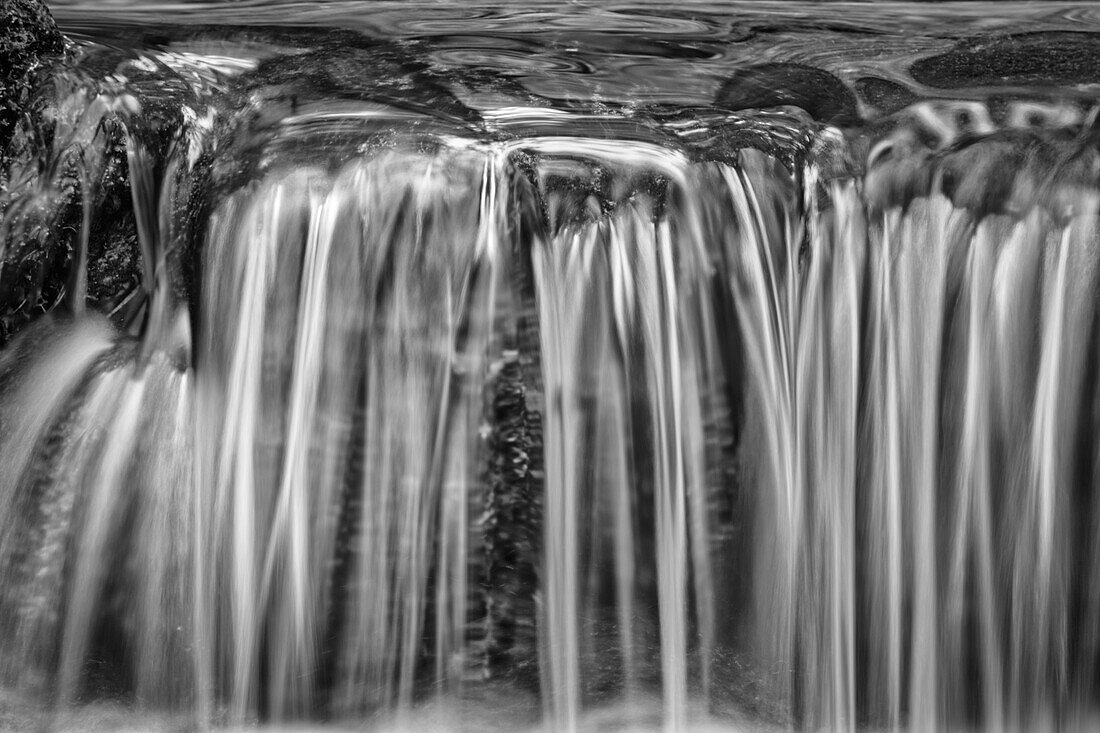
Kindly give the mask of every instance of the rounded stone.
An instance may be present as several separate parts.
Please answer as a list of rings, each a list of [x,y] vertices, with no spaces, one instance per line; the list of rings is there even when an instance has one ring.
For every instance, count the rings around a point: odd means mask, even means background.
[[[746,67],[723,83],[716,96],[715,105],[730,110],[756,109],[789,105],[803,109],[816,121],[837,124],[849,124],[858,120],[855,96],[840,79],[823,69],[796,63],[776,62]]]
[[[61,53],[64,48],[64,41],[48,9],[41,0],[0,0],[0,154],[5,149],[29,89],[28,73],[38,65],[42,57]]]

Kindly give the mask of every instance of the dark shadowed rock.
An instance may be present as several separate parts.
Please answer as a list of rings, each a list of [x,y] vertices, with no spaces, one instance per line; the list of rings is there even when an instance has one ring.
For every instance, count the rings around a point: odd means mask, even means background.
[[[828,71],[800,64],[776,62],[747,67],[725,82],[716,95],[715,105],[730,110],[755,109],[788,105],[800,107],[819,122],[847,124],[857,120],[855,96],[842,81]]]
[[[481,519],[484,564],[481,582],[486,619],[482,625],[485,672],[488,676],[508,678],[537,689],[537,616],[542,524],[542,416],[528,405],[522,367],[517,358],[508,358],[494,382],[491,412],[493,428],[488,441],[487,491]]]
[[[337,36],[348,41],[340,45],[320,41],[306,50],[269,57],[231,82],[228,92],[215,99],[221,121],[215,131],[219,153],[212,167],[212,181],[221,195],[260,176],[265,161],[316,163],[320,158],[360,154],[365,146],[386,145],[397,131],[469,132],[479,129],[480,115],[460,102],[448,89],[448,81],[419,59],[406,45]],[[342,118],[344,111],[369,108],[375,111],[369,118]]]
[[[0,0],[0,152],[6,147],[16,121],[21,113],[30,89],[29,74],[39,65],[42,58],[60,53],[64,47],[63,39],[49,11],[41,0]]]
[[[975,140],[962,142],[943,154],[939,164],[943,193],[959,208],[966,208],[979,217],[1002,212],[1011,195],[1029,148],[1042,142],[1040,138],[1023,131],[1004,131]]]
[[[856,91],[861,99],[867,104],[884,114],[891,114],[917,101],[919,97],[907,87],[896,82],[881,78],[880,77],[862,77],[855,82]]]
[[[935,88],[956,89],[980,86],[1011,86],[1052,85],[1067,86],[1100,82],[1100,34],[1083,32],[1038,32],[1005,36],[968,39],[949,51],[914,62],[909,71],[916,81]]]
[[[29,112],[37,70],[41,68],[44,60],[63,51],[64,41],[42,0],[0,0],[0,169],[5,168],[12,135],[21,117]],[[8,339],[15,304],[50,302],[56,298],[56,291],[64,276],[64,252],[58,247],[41,249],[22,259],[20,266],[25,270],[33,270],[42,277],[19,277],[15,288],[10,282],[0,282],[0,346]],[[0,173],[0,190],[6,185],[5,176]],[[26,293],[22,287],[29,283],[33,285]],[[15,321],[23,320],[15,315]],[[0,242],[0,253],[4,249]]]

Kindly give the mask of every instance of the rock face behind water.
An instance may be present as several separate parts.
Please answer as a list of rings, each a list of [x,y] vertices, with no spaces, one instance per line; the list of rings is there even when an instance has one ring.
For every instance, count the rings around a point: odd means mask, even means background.
[[[30,90],[30,73],[39,66],[43,58],[60,53],[64,47],[63,39],[48,9],[41,0],[0,0],[0,151],[6,147],[16,121],[22,112]]]
[[[0,0],[0,195],[6,191],[9,145],[21,119],[26,115],[38,116],[41,111],[32,109],[33,91],[39,81],[38,77],[46,62],[64,50],[64,40],[45,4],[39,0]],[[64,280],[64,254],[58,246],[36,253],[28,267],[38,273],[34,280],[35,301],[47,302]],[[13,276],[0,280],[0,348],[10,338],[13,323],[22,323],[28,317],[14,313],[27,305],[25,294],[13,285]],[[0,259],[5,259],[4,243],[0,241]],[[28,279],[18,276],[16,282]]]
[[[142,301],[134,296],[141,284],[141,261],[129,177],[125,123],[115,112],[94,112],[101,90],[90,85],[85,91],[61,59],[67,44],[42,0],[0,0],[0,219],[6,215],[8,227],[0,237],[0,350],[30,323],[64,303],[115,315],[116,322],[125,324]],[[71,292],[75,265],[82,247],[87,249],[84,305],[74,304]],[[142,129],[157,130],[162,112],[149,106],[144,112]],[[81,242],[85,201],[90,203],[89,231]],[[116,66],[121,59],[104,54]],[[120,306],[132,302],[130,310]],[[179,126],[173,119],[172,132]]]

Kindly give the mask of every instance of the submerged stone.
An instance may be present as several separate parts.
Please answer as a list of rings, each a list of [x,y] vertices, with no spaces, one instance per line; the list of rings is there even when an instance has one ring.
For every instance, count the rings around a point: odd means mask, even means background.
[[[899,83],[878,77],[864,76],[855,82],[857,92],[862,100],[882,113],[889,114],[902,109],[915,102],[919,99],[918,95],[907,87]]]
[[[744,68],[722,85],[716,96],[715,106],[733,110],[740,110],[789,105],[802,108],[817,121],[841,124],[849,123],[857,118],[855,96],[840,79],[823,69],[796,63],[766,63]]]

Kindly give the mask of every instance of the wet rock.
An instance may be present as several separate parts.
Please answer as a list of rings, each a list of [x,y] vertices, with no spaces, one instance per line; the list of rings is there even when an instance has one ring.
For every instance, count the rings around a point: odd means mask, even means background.
[[[857,93],[864,102],[884,114],[890,114],[902,109],[917,101],[919,97],[909,88],[899,83],[877,77],[862,77],[855,82]]]
[[[872,210],[907,206],[913,201],[940,192],[957,208],[967,210],[976,220],[993,215],[1021,216],[1040,206],[1057,219],[1071,215],[1081,204],[1081,192],[1094,190],[1100,181],[1100,156],[1092,130],[1009,128],[982,134],[965,134],[942,145],[931,144],[913,128],[899,126],[873,146],[868,156],[864,187],[866,201]]]
[[[32,72],[39,67],[45,58],[62,52],[64,48],[63,39],[49,11],[41,0],[0,0],[0,151],[6,148],[13,129],[29,98],[32,85]],[[0,163],[4,156],[0,153]]]
[[[34,115],[22,115],[13,127],[0,175],[0,187],[9,190],[0,203],[6,226],[0,248],[0,348],[34,319],[64,304],[74,313],[89,308],[109,315],[121,328],[138,323],[144,304],[146,260],[138,235],[138,212],[151,232],[159,226],[157,203],[161,189],[174,183],[168,180],[169,161],[188,155],[187,125],[198,105],[194,88],[172,69],[117,47],[86,50],[76,62],[58,66],[52,82],[33,95]],[[205,176],[186,176],[188,192],[173,212],[173,220],[188,220],[177,259],[193,255],[192,212],[201,212],[190,193],[205,182]],[[141,205],[135,206],[131,182],[131,150],[141,149],[139,167],[146,172]],[[83,301],[76,302],[80,254],[85,246]],[[117,88],[116,71],[128,78],[125,94]],[[177,297],[189,296],[176,277]]]
[[[261,61],[258,66],[234,79],[227,93],[215,99],[219,120],[215,131],[217,154],[210,174],[220,196],[262,175],[266,164],[317,163],[320,159],[336,160],[362,154],[365,149],[387,146],[402,133],[423,133],[426,141],[432,132],[474,132],[480,130],[480,116],[452,95],[446,78],[420,60],[408,45],[360,39],[347,45],[321,44],[304,51],[277,55]]]
[[[303,53],[282,56],[262,62],[249,78],[302,99],[349,100],[382,102],[460,121],[472,120],[477,116],[457,100],[432,72],[430,68],[396,47],[380,44],[370,48],[323,47]]]
[[[1100,34],[1083,32],[1038,32],[1005,36],[968,39],[949,51],[914,62],[909,71],[915,80],[928,86],[944,89],[959,89],[986,86],[1067,86],[1100,82]]]
[[[775,62],[746,67],[724,83],[716,95],[715,105],[733,111],[790,105],[802,108],[816,121],[837,124],[849,124],[858,120],[855,96],[841,80],[825,70],[801,64]]]
[[[541,415],[528,407],[521,365],[516,359],[508,359],[495,381],[491,412],[492,430],[488,440],[489,464],[487,474],[488,489],[481,523],[483,543],[484,567],[481,582],[486,615],[483,640],[487,676],[510,678],[522,684],[537,688],[537,602],[542,526],[542,436]]]
[[[87,277],[87,305],[103,313],[117,312],[129,296],[140,288],[142,264],[132,200],[126,156],[126,146],[116,122],[109,126],[110,134],[102,177],[98,185],[88,242]]]
[[[64,51],[64,41],[44,3],[39,0],[0,0],[0,170],[6,168],[9,144],[19,120],[27,114],[38,113],[40,109],[32,109],[33,90],[37,83],[37,75],[48,59]],[[13,312],[17,307],[34,308],[41,302],[47,303],[57,296],[56,288],[63,280],[64,251],[54,247],[32,252],[19,263],[24,273],[31,273],[33,277],[19,277],[16,282],[0,283],[0,347],[7,341],[18,317],[13,319]],[[7,188],[6,177],[0,174],[0,194]],[[0,242],[0,254],[4,248]]]
[[[0,174],[0,183],[10,175],[16,180],[23,179],[27,167],[56,156],[57,180],[32,182],[36,194],[27,189],[7,207],[24,208],[22,212],[8,211],[9,223],[14,227],[0,246],[4,259],[0,280],[0,348],[34,320],[65,302],[73,281],[74,269],[83,234],[85,199],[90,207],[88,220],[85,307],[114,316],[121,325],[129,315],[124,304],[140,305],[140,299],[131,297],[141,289],[142,260],[131,193],[126,139],[121,121],[109,116],[102,121],[101,138],[93,142],[90,156],[79,145],[70,150],[52,151],[45,141],[53,135],[54,127],[46,117],[32,132],[22,125],[13,139],[11,167]]]
[[[1006,203],[1010,198],[1028,148],[1039,143],[1038,139],[1005,133],[991,135],[976,141],[961,143],[943,157],[939,164],[943,193],[959,208],[966,208],[979,217],[994,213],[1002,213]]]

